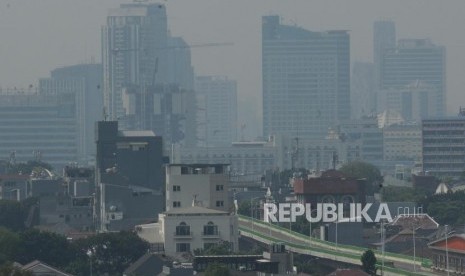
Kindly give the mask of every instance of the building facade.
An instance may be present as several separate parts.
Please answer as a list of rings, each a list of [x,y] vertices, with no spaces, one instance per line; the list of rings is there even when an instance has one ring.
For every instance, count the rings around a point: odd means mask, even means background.
[[[376,85],[378,89],[380,86],[381,75],[383,59],[384,52],[388,49],[392,49],[396,47],[396,32],[395,23],[390,20],[382,20],[378,21],[375,21],[373,25],[373,60],[375,67],[375,75]]]
[[[422,135],[421,128],[420,124],[395,124],[383,128],[384,148],[384,160],[403,160],[420,161],[422,152]]]
[[[238,221],[237,216],[231,215],[227,212],[195,206],[184,208],[175,208],[159,215],[159,220],[161,232],[165,246],[164,248],[167,255],[172,256],[186,252],[192,252],[197,249],[206,249],[221,242],[228,242],[233,252],[238,251]]]
[[[195,88],[198,116],[197,114],[198,125],[198,129],[197,133],[200,138],[199,144],[203,146],[221,146],[230,145],[233,141],[237,141],[237,123],[237,81],[231,80],[224,76],[199,76],[195,78]]]
[[[450,177],[455,178],[459,178],[465,170],[465,117],[461,112],[461,115],[454,117],[449,117],[433,119],[428,119],[422,120],[422,155],[423,171],[440,178]]]
[[[351,86],[351,114],[353,119],[357,119],[375,114],[377,109],[377,94],[375,78],[375,67],[373,63],[361,62],[354,62],[352,67]]]
[[[69,164],[78,161],[78,127],[76,122],[75,105],[75,96],[69,93],[57,95],[47,95],[35,93],[34,91],[5,90],[0,93],[0,155],[5,159],[9,158],[18,162],[25,162],[29,160],[40,160],[48,163],[58,170]]]
[[[347,31],[312,32],[299,27],[281,24],[279,16],[263,16],[262,21],[262,70],[263,92],[263,136],[267,137],[271,135],[288,135],[292,137],[309,138],[322,138],[327,134],[328,128],[334,126],[338,120],[350,118],[350,39]]]
[[[75,95],[75,108],[77,132],[78,154],[78,159],[74,160],[82,165],[89,165],[95,163],[95,145],[94,141],[95,127],[95,122],[103,119],[103,96],[101,88],[102,76],[102,68],[101,64],[79,64],[55,69],[51,73],[51,78],[44,78],[39,80],[39,93],[49,95],[71,94]]]
[[[228,212],[231,208],[228,197],[229,179],[230,170],[228,165],[220,164],[170,164],[166,169],[166,210],[168,211],[179,208],[186,208],[193,205]]]
[[[429,39],[404,39],[399,41],[397,47],[383,52],[380,89],[401,89],[417,81],[425,83],[432,86],[436,89],[436,94],[433,101],[436,105],[437,115],[441,116],[445,115],[446,89],[446,52],[444,47],[433,44]]]

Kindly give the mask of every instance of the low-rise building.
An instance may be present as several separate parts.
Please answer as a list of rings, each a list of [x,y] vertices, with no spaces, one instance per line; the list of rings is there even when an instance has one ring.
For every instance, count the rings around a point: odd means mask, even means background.
[[[174,255],[185,252],[192,252],[196,249],[206,249],[224,240],[229,243],[233,252],[238,251],[238,217],[227,212],[196,206],[184,208],[174,208],[159,215],[159,221],[161,234],[165,247],[165,253],[168,255]]]
[[[178,208],[185,208],[191,206],[194,201],[195,205],[227,212],[231,209],[228,197],[229,179],[229,165],[223,164],[171,164],[166,167],[166,211]]]
[[[448,271],[448,274],[459,274],[461,275],[465,273],[465,235],[461,234],[459,235],[457,234],[437,240],[427,245],[432,251],[432,255],[433,269],[444,272]]]

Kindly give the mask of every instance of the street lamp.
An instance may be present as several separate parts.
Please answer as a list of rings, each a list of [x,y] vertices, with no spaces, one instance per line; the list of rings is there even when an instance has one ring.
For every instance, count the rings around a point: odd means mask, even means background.
[[[252,223],[251,221],[252,227],[252,236],[254,233],[254,217],[253,208],[254,210],[253,205],[253,201],[257,199],[259,199],[262,197],[254,197],[250,199],[250,205],[251,213]]]

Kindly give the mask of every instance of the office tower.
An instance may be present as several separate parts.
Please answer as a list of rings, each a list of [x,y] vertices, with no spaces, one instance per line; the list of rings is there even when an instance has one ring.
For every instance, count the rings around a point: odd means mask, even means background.
[[[237,86],[236,81],[228,79],[227,77],[213,76],[200,76],[195,78],[195,87],[198,115],[197,119],[199,124],[198,131],[199,138],[203,140],[202,146],[227,146],[237,139]]]
[[[351,98],[351,105],[352,117],[355,119],[361,118],[364,116],[370,116],[376,113],[377,106],[376,105],[377,103],[375,79],[375,67],[373,63],[359,62],[354,62],[352,69],[351,92],[350,96]]]
[[[195,98],[193,87],[193,69],[191,63],[190,49],[188,45],[182,38],[170,36],[167,27],[166,9],[164,5],[152,3],[133,3],[131,4],[123,4],[117,9],[111,10],[102,33],[104,102],[108,116],[112,119],[120,121],[120,128],[128,130],[152,130],[158,135],[163,135],[165,144],[169,147],[175,143],[182,143],[188,145],[196,144]],[[145,106],[161,106],[157,98],[153,99],[153,92],[161,89],[158,87],[172,87],[168,89],[162,89],[164,93],[172,90],[185,92],[182,123],[170,126],[171,120],[161,122],[164,128],[174,128],[180,125],[183,126],[176,132],[182,132],[182,138],[172,140],[171,137],[166,137],[166,132],[160,133],[160,125],[150,123],[158,120],[154,117],[160,115],[151,113],[152,109]],[[160,112],[164,116],[171,116],[162,108]]]
[[[25,162],[31,160],[39,160],[50,163],[57,171],[72,162],[76,162],[78,157],[77,140],[77,130],[75,112],[75,95],[69,93],[49,95],[38,94],[35,90],[4,90],[0,91],[0,157],[6,160],[9,156],[10,162]]]
[[[381,74],[381,70],[383,59],[383,55],[386,49],[392,49],[396,47],[396,35],[395,22],[388,20],[383,20],[381,21],[375,21],[373,27],[373,61],[375,65],[375,76],[376,86],[380,87]]]
[[[150,3],[133,3],[129,4],[123,4],[118,8],[110,10],[107,20],[107,24],[102,29],[102,49],[104,102],[108,118],[115,120],[124,116],[122,97],[122,91],[125,86],[138,86],[142,89],[158,80],[166,79],[166,71],[158,68],[166,68],[166,55],[161,54],[167,45],[168,30],[165,6],[160,4]]]
[[[377,105],[383,109],[380,110],[391,110],[400,114],[404,120],[419,122],[423,119],[440,115],[439,105],[438,107],[436,100],[438,93],[438,89],[434,86],[421,81],[416,81],[402,88],[389,88],[391,89],[380,90],[379,97],[379,105]]]
[[[101,64],[79,64],[55,69],[51,73],[51,78],[39,79],[39,94],[56,95],[70,93],[75,95],[75,107],[78,145],[78,162],[82,165],[86,165],[95,161],[95,153],[96,155],[94,133],[95,135],[95,122],[103,119],[103,96],[101,88],[102,74],[102,68]]]
[[[422,82],[433,87],[437,90],[433,101],[436,105],[435,109],[437,110],[436,115],[440,116],[445,114],[446,87],[446,75],[445,70],[446,66],[445,53],[445,48],[434,44],[428,39],[407,39],[400,40],[396,48],[384,51],[382,62],[381,81],[381,89],[403,89],[407,86],[417,82]]]
[[[263,16],[262,21],[262,59],[263,103],[263,136],[276,135],[287,135],[305,138],[323,137],[327,134],[328,128],[335,125],[338,120],[350,118],[350,48],[349,35],[347,31],[312,32],[299,27],[280,24],[280,16]]]
[[[397,161],[402,160],[419,161],[421,158],[422,147],[421,128],[420,124],[396,124],[384,127],[383,129],[384,145],[384,160],[393,160]]]
[[[456,179],[460,178],[465,170],[465,113],[462,109],[458,117],[449,117],[426,119],[422,121],[422,156],[423,170],[427,173],[443,179],[449,177]]]

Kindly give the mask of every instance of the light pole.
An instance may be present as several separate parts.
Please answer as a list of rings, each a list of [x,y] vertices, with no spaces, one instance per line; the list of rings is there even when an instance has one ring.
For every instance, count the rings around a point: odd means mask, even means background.
[[[89,256],[90,270],[90,276],[94,275],[93,274],[92,267],[92,257],[94,252],[94,248],[91,248],[87,250],[87,255]]]
[[[254,197],[250,199],[250,203],[251,215],[252,223],[251,221],[252,227],[252,236],[254,233],[254,220],[253,205],[253,201],[257,199],[259,199],[262,197]]]
[[[449,275],[449,267],[448,250],[448,225],[445,225],[445,230],[446,246],[446,267],[447,275]]]
[[[312,233],[312,223],[313,222],[309,221],[309,245],[311,245]],[[310,218],[312,218],[312,216],[311,216],[313,213],[314,212],[318,210],[319,209],[315,209],[313,210],[312,210],[310,214]]]
[[[381,233],[382,251],[382,258],[381,271],[381,275],[384,275],[384,264],[385,246],[385,236],[384,221],[381,221]]]

